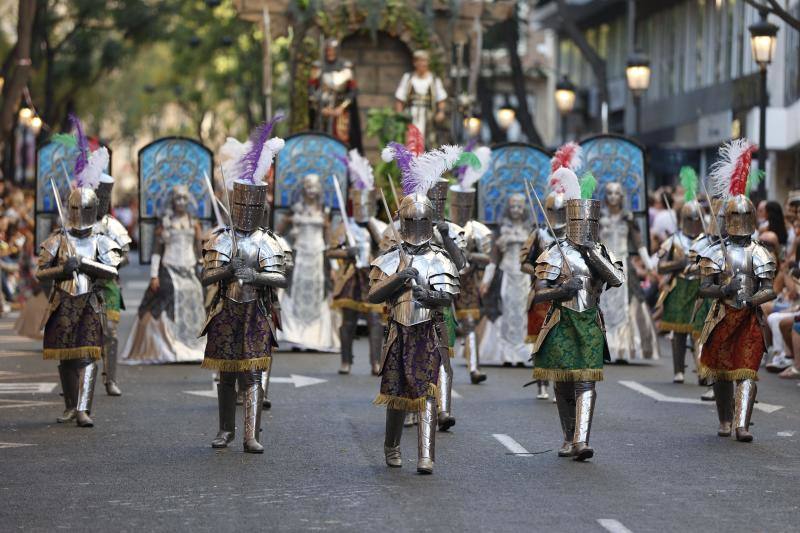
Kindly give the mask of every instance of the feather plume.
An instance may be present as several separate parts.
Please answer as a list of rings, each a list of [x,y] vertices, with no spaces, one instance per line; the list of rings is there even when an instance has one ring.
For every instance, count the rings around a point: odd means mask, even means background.
[[[592,198],[597,185],[597,181],[591,172],[586,172],[580,180],[580,191],[581,199],[587,200]]]
[[[759,185],[765,176],[765,172],[762,170],[755,170],[750,173],[748,177],[746,186],[745,195],[749,196],[753,189],[757,189]]]
[[[477,168],[466,166],[458,167],[464,170],[459,177],[459,184],[458,186],[460,190],[470,190],[481,178],[485,174],[488,169],[491,158],[492,152],[490,148],[482,145],[473,151],[479,162],[479,167]]]
[[[696,199],[696,197],[698,186],[698,179],[695,170],[689,166],[683,166],[680,170],[679,174],[680,182],[685,192],[684,198],[686,202],[692,201]]]
[[[68,148],[77,148],[77,141],[76,137],[72,134],[64,133],[58,133],[51,136],[51,141],[62,145]]]
[[[254,184],[262,181],[270,170],[274,156],[284,147],[284,140],[278,137],[269,138],[275,123],[284,117],[278,115],[268,122],[261,125],[254,130],[245,146],[246,150],[238,162],[238,172],[237,179]]]
[[[742,138],[726,143],[720,147],[718,160],[712,166],[708,178],[710,186],[710,192],[713,197],[728,197],[745,193],[746,185],[752,159],[752,154],[756,148],[749,140]]]
[[[576,199],[581,199],[581,189],[575,172],[566,167],[561,167],[551,174],[549,181],[549,186],[554,192],[563,194],[565,200]]]
[[[406,132],[406,146],[410,152],[416,156],[421,155],[425,150],[425,143],[421,131],[413,124],[408,124]]]
[[[101,181],[101,177],[108,166],[110,158],[109,152],[106,147],[100,147],[89,155],[88,161],[83,170],[79,173],[76,172],[76,185],[79,187],[88,187],[95,189]]]
[[[445,172],[453,168],[462,156],[463,150],[460,146],[445,145],[440,148],[429,151],[415,158],[411,164],[411,175],[403,180],[403,189],[406,194],[417,193],[426,194],[430,189],[442,176]]]
[[[68,116],[70,123],[75,130],[76,142],[79,153],[75,163],[74,170],[75,175],[77,176],[81,174],[88,163],[90,151],[89,143],[84,131],[83,126],[79,118],[71,112]]]
[[[370,190],[374,189],[374,179],[373,168],[367,159],[360,154],[357,149],[351,149],[348,154],[348,165],[350,181],[354,188],[361,190]]]
[[[581,158],[581,148],[576,142],[569,142],[559,147],[551,161],[551,172],[554,172],[563,167],[568,168],[574,171],[580,166]]]
[[[229,188],[233,188],[233,181],[237,178],[238,162],[246,152],[248,148],[247,143],[243,143],[232,137],[228,137],[219,151],[219,156],[220,164],[225,181],[225,186]]]
[[[411,175],[411,165],[415,158],[415,156],[402,144],[395,142],[390,142],[383,150],[381,155],[383,161],[388,163],[392,161],[396,162],[401,172],[401,181],[406,181]]]

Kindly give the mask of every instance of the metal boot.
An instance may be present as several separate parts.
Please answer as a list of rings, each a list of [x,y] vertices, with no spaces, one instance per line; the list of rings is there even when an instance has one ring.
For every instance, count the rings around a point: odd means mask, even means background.
[[[480,372],[479,363],[479,355],[476,334],[474,329],[466,334],[464,342],[465,355],[468,361],[468,365],[471,383],[476,385],[486,380],[487,376]]]
[[[439,372],[439,384],[441,403],[441,409],[438,415],[439,430],[444,432],[449,430],[456,423],[455,419],[452,415],[452,376],[453,378],[452,368],[449,359],[445,359],[440,365]]]
[[[685,362],[686,342],[687,335],[684,333],[673,333],[672,341],[673,369],[674,372],[673,383],[684,383]]]
[[[595,382],[575,382],[575,401],[576,403],[575,428],[573,440],[573,459],[577,461],[583,461],[592,457],[594,452],[589,445],[589,440],[594,408],[596,399]]]
[[[437,415],[436,398],[432,396],[427,396],[424,408],[419,412],[418,439],[418,455],[417,472],[421,474],[432,474],[435,458],[435,437],[437,422]]]
[[[76,410],[76,422],[79,427],[93,427],[93,421],[89,415],[91,411],[95,385],[98,368],[94,361],[78,370],[78,392]]]
[[[118,328],[118,322],[108,320],[108,334],[105,339],[104,347],[102,355],[103,357],[103,371],[104,383],[106,390],[108,396],[121,396],[122,393],[116,382],[117,368],[118,340],[117,334]]]
[[[723,437],[729,437],[731,434],[731,430],[733,418],[733,389],[734,385],[732,381],[716,381],[713,386],[714,396],[718,413],[719,423],[718,436]]]
[[[574,436],[575,428],[575,415],[576,407],[574,382],[560,382],[555,384],[555,389],[554,394],[556,402],[563,434],[563,442],[558,451],[558,457],[569,457],[573,455],[574,446],[572,441]]]
[[[733,420],[735,429],[736,440],[742,442],[751,442],[754,437],[749,431],[750,420],[757,393],[757,386],[755,380],[749,379],[745,379],[737,382],[735,398],[735,408]]]
[[[394,468],[398,468],[402,467],[402,459],[400,446],[405,416],[405,411],[387,408],[386,417],[385,440],[384,447],[385,459],[387,466]]]
[[[369,353],[371,368],[371,373],[375,376],[379,375],[380,369],[380,361],[384,336],[384,328],[380,321],[380,316],[376,313],[368,313],[368,320],[369,344]]]
[[[261,385],[263,392],[263,404],[262,402],[263,409],[267,410],[271,409],[271,402],[268,397],[269,383],[271,373],[272,365],[268,369],[262,372],[261,379]]]
[[[263,396],[263,392],[260,384],[260,380],[246,386],[244,402],[244,452],[261,454],[265,450],[259,441],[261,426],[261,419]]]
[[[77,379],[77,374],[73,365],[66,361],[61,361],[58,366],[59,375],[65,406],[64,414],[56,419],[58,423],[65,423],[74,421],[76,417],[77,395],[78,386]]]
[[[236,394],[235,378],[231,380],[221,372],[220,381],[217,385],[218,406],[219,416],[219,430],[211,445],[214,449],[226,448],[229,443],[233,441],[235,434]]]
[[[343,313],[343,320],[340,329],[341,365],[338,373],[344,375],[350,374],[353,361],[353,355],[352,350],[357,324],[357,316],[352,310],[345,310]]]
[[[404,423],[404,427],[410,427],[418,424],[418,413],[414,411],[408,411],[405,415]]]
[[[548,386],[549,384],[547,380],[540,380],[537,382],[538,392],[536,398],[539,400],[545,400],[549,399]]]

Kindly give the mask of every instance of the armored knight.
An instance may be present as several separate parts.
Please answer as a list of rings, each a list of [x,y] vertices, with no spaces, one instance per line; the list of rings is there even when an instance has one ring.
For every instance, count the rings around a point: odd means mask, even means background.
[[[217,285],[216,295],[210,306],[206,323],[201,334],[208,336],[202,367],[219,371],[218,397],[219,409],[219,432],[211,444],[213,448],[226,448],[235,436],[236,382],[244,393],[244,451],[248,453],[264,453],[260,440],[260,425],[264,391],[261,386],[262,372],[270,368],[272,348],[277,346],[272,308],[275,289],[286,285],[283,249],[280,243],[260,227],[267,195],[267,185],[263,181],[270,169],[274,156],[283,146],[283,140],[276,137],[268,139],[273,123],[258,128],[245,145],[229,138],[222,150],[238,152],[239,156],[227,158],[225,176],[238,178],[233,182],[231,213],[232,227],[218,228],[203,248],[204,266],[201,277],[203,285]]]
[[[725,224],[728,236],[699,253],[701,281],[700,294],[714,300],[699,341],[702,345],[699,372],[701,377],[714,380],[714,391],[719,420],[718,436],[729,437],[734,429],[736,441],[749,442],[754,439],[749,427],[757,390],[756,384],[757,374],[765,349],[761,305],[775,298],[772,282],[777,268],[775,258],[765,247],[750,238],[756,228],[755,208],[747,196],[748,178],[754,146],[745,139],[737,139],[720,148],[719,159],[712,168],[709,176],[710,188],[717,193],[724,193]]]
[[[178,185],[172,189],[168,205],[155,231],[155,245],[151,258],[149,286],[139,307],[137,317],[121,355],[123,364],[148,364],[202,362],[206,339],[196,337],[205,319],[203,311],[203,290],[195,270],[202,249],[201,242],[202,228],[192,213],[193,200],[187,185]]]
[[[348,153],[349,178],[351,185],[348,196],[351,209],[351,218],[346,218],[338,228],[334,237],[335,247],[330,248],[326,254],[329,258],[342,260],[345,265],[343,274],[337,279],[333,292],[333,307],[342,310],[342,324],[340,328],[341,356],[340,374],[349,374],[353,363],[353,345],[359,316],[365,315],[369,334],[369,355],[372,374],[377,375],[379,370],[380,354],[384,330],[381,317],[383,305],[370,303],[368,299],[370,265],[377,255],[379,242],[387,225],[375,218],[375,193],[373,169],[366,159],[354,149]]]
[[[482,165],[477,169],[467,166],[459,168],[457,174],[459,182],[449,188],[450,204],[450,217],[453,223],[464,228],[464,239],[466,246],[467,267],[460,274],[461,285],[459,294],[455,300],[455,316],[458,326],[457,331],[459,338],[455,348],[463,351],[472,384],[478,384],[486,380],[486,375],[480,371],[480,363],[476,327],[481,318],[479,293],[482,270],[490,261],[490,255],[493,244],[493,234],[489,228],[474,218],[474,207],[476,195],[475,183],[486,173],[491,155],[491,149],[487,147],[479,147],[474,152]]]
[[[521,271],[531,276],[535,276],[536,259],[557,239],[561,240],[565,239],[566,225],[565,200],[563,193],[552,191],[546,197],[544,203],[544,215],[547,219],[548,224],[543,227],[535,227],[529,236],[520,253]],[[527,336],[525,340],[528,344],[535,344],[551,305],[549,301],[533,304],[536,286],[532,283],[527,302]],[[551,178],[565,171],[559,170],[565,168],[574,173],[581,164],[581,148],[576,142],[568,142],[558,149],[551,160]],[[545,400],[549,398],[547,381],[540,380],[536,383],[538,387],[537,399]]]
[[[387,406],[384,452],[388,467],[402,467],[400,443],[406,411],[416,411],[419,417],[417,471],[421,474],[432,474],[435,457],[435,434],[437,423],[438,376],[443,361],[447,361],[449,349],[443,329],[442,309],[452,305],[452,298],[459,293],[459,277],[457,268],[444,249],[432,243],[433,233],[433,206],[423,190],[408,193],[400,204],[400,243],[381,255],[372,263],[370,301],[376,304],[386,302],[389,308],[389,330],[384,344],[380,372],[382,377],[380,392],[374,403]]]
[[[659,305],[663,306],[663,313],[660,327],[662,331],[672,332],[673,383],[684,383],[685,359],[687,336],[692,330],[692,317],[699,290],[700,278],[699,269],[696,262],[691,262],[692,257],[691,248],[695,240],[703,231],[702,208],[695,198],[697,189],[697,177],[692,167],[683,167],[680,172],[681,182],[685,192],[685,200],[680,212],[680,230],[665,240],[658,252],[658,272],[665,276],[665,285],[659,297]]]
[[[39,256],[37,278],[41,281],[54,281],[54,287],[50,297],[49,312],[45,319],[43,347],[44,359],[59,359],[59,373],[65,405],[64,415],[57,420],[62,423],[73,421],[80,427],[92,427],[94,423],[90,416],[98,368],[96,361],[101,358],[105,341],[105,330],[104,288],[98,281],[114,279],[117,275],[117,267],[122,261],[122,251],[114,240],[96,231],[98,200],[93,188],[108,163],[109,153],[103,146],[89,155],[88,144],[78,143],[80,153],[75,165],[76,188],[71,191],[67,202],[65,227],[55,232],[42,243]],[[57,198],[60,212],[62,206]]]
[[[545,301],[553,302],[534,347],[534,379],[554,381],[557,407],[565,440],[557,455],[582,461],[592,457],[595,451],[588,445],[596,397],[595,382],[603,379],[603,365],[608,356],[608,348],[602,325],[602,314],[599,309],[599,297],[605,287],[620,287],[625,281],[624,268],[598,240],[599,214],[599,201],[590,199],[594,187],[590,184],[579,187],[577,178],[572,171],[561,172],[557,180],[550,180],[555,192],[565,194],[567,219],[566,240],[554,242],[537,260],[535,272],[536,282],[534,303]],[[583,179],[591,182],[594,178],[587,176]]]
[[[324,61],[313,70],[309,81],[310,109],[310,121],[312,129],[328,133],[350,147],[361,150],[361,135],[357,102],[357,86],[352,62],[339,59],[339,40],[329,39],[325,42]]]
[[[430,69],[430,57],[428,51],[419,50],[413,53],[414,71],[403,75],[395,93],[395,109],[398,113],[406,111],[410,114],[412,124],[418,128],[427,146],[434,146],[438,145],[436,137],[436,126],[443,123],[445,119],[445,112],[448,95],[440,78],[432,73]]]
[[[603,293],[600,299],[612,361],[624,363],[634,359],[657,359],[659,355],[657,337],[651,314],[646,307],[639,280],[632,262],[634,253],[638,256],[647,271],[654,270],[639,227],[630,211],[626,210],[624,204],[625,195],[621,184],[611,181],[605,185],[605,204],[600,220],[600,239],[616,257],[622,261],[628,282],[624,287],[610,289]]]

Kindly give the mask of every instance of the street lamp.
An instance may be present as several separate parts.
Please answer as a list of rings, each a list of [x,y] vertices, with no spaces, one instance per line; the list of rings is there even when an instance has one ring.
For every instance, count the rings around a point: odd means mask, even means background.
[[[468,136],[472,138],[477,137],[481,130],[481,119],[476,116],[469,116],[464,118],[463,122],[463,126]]]
[[[767,68],[772,60],[776,45],[776,37],[779,27],[768,22],[766,10],[760,10],[760,20],[748,27],[751,35],[751,49],[754,61],[759,65],[760,74],[759,135],[758,164],[759,171],[765,170],[766,158],[766,109],[768,104],[767,83]],[[765,190],[763,180],[759,187],[759,196]]]
[[[567,115],[572,112],[574,108],[576,99],[576,88],[565,74],[556,85],[555,96],[556,106],[561,116],[561,125],[562,143],[566,143],[567,139]]]
[[[29,126],[31,120],[33,116],[33,112],[29,107],[24,107],[20,109],[18,115],[19,123],[25,126]]]
[[[651,70],[648,56],[639,51],[635,51],[629,58],[627,63],[626,72],[627,85],[633,96],[636,116],[635,122],[637,134],[641,132],[641,96],[649,89]]]
[[[516,111],[510,104],[508,96],[506,96],[504,104],[497,110],[497,124],[506,132],[514,122],[516,118]]]
[[[30,121],[30,127],[34,135],[38,135],[40,133],[43,123],[42,119],[38,116],[33,116]]]

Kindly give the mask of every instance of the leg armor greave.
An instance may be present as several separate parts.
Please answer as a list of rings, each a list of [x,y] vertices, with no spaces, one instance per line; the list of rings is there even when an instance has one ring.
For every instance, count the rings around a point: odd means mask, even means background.
[[[96,362],[87,359],[78,371],[78,391],[76,411],[76,422],[78,426],[85,427],[93,427],[93,422],[89,415],[91,411],[98,368]]]
[[[400,445],[405,417],[405,411],[401,410],[387,408],[386,417],[385,437],[384,448],[386,464],[390,467],[398,468],[402,466],[402,458],[400,449]]]
[[[468,367],[472,384],[478,384],[486,380],[486,375],[480,372],[480,367],[478,345],[476,332],[470,321],[470,325],[464,339],[465,356],[466,356],[468,363]]]
[[[76,413],[78,390],[77,371],[73,361],[61,361],[58,366],[59,376],[65,405],[65,409],[62,417],[57,418],[57,423],[64,423],[73,421],[76,417]]]
[[[596,397],[595,382],[575,382],[575,391],[576,413],[575,418],[576,422],[573,440],[573,458],[577,461],[582,461],[593,457],[593,450],[589,445],[589,440]]]
[[[220,380],[217,387],[219,418],[219,430],[216,437],[212,442],[212,448],[226,448],[229,443],[233,441],[235,434],[236,398],[236,373],[230,372],[219,372]]]
[[[732,381],[717,381],[713,384],[713,388],[718,415],[719,423],[718,436],[727,437],[731,435],[731,427],[733,419],[733,389],[734,385]]]
[[[559,457],[569,457],[573,455],[573,441],[575,430],[576,402],[575,397],[575,389],[574,382],[557,382],[555,385],[555,396],[558,412],[563,434],[563,442],[561,447],[558,452]]]
[[[418,456],[417,471],[421,474],[432,474],[435,458],[435,435],[437,423],[437,413],[436,398],[432,396],[428,396],[423,408],[419,413],[418,438]]]
[[[686,344],[687,334],[683,333],[673,333],[672,343],[671,341],[673,360],[674,382],[683,382],[683,375],[685,371],[685,355],[687,347]]]
[[[367,317],[369,337],[369,354],[372,374],[377,376],[380,369],[380,361],[384,336],[384,328],[381,322],[381,316],[377,313],[369,313]]]
[[[261,387],[261,376],[262,372],[258,370],[239,372],[239,381],[240,387],[244,392],[244,451],[247,453],[263,453],[264,449],[260,443],[261,419],[261,415],[263,408],[263,391]]]
[[[342,324],[340,328],[341,362],[340,374],[349,374],[353,361],[353,354],[352,350],[356,331],[358,313],[349,309],[345,309],[342,313]]]
[[[122,393],[117,384],[117,366],[118,344],[118,328],[119,322],[114,320],[109,319],[107,322],[108,333],[105,338],[103,353],[104,383],[108,396],[121,396]]]
[[[261,377],[261,385],[263,392],[263,409],[271,409],[271,402],[268,397],[269,385],[272,367],[271,364],[268,369],[262,372]]]
[[[452,367],[450,363],[449,358],[445,358],[440,365],[439,372],[439,386],[441,402],[441,409],[438,416],[439,428],[440,431],[446,431],[451,427],[455,425],[455,419],[452,415],[452,380],[453,376]]]
[[[753,436],[749,431],[749,427],[753,408],[757,393],[757,386],[755,380],[749,379],[745,379],[737,382],[735,397],[735,408],[733,421],[736,434],[736,440],[744,442],[749,442],[753,440]]]
[[[549,397],[548,388],[549,382],[546,380],[538,380],[537,383],[538,392],[537,393],[537,399],[542,400],[547,400]]]

